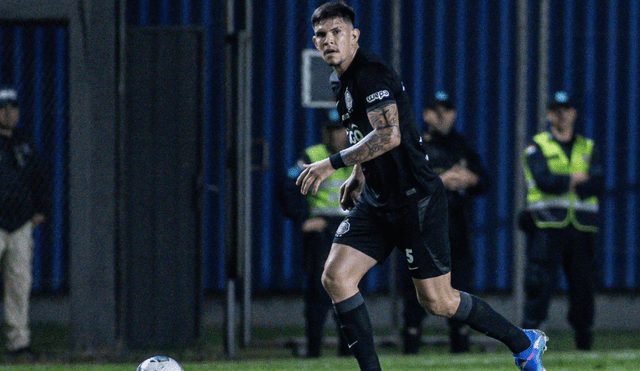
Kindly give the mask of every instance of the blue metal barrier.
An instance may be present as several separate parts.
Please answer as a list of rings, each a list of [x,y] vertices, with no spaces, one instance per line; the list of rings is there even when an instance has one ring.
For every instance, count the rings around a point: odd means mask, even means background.
[[[510,290],[512,286],[512,219],[514,204],[514,168],[520,156],[514,138],[516,80],[516,14],[513,0],[402,1],[401,74],[419,120],[425,102],[435,90],[445,89],[455,97],[459,120],[457,126],[477,149],[493,178],[491,192],[475,201],[473,217],[476,290]],[[569,0],[551,4],[549,63],[550,90],[567,89],[579,104],[579,130],[596,139],[607,164],[606,193],[603,204],[601,288],[640,290],[640,262],[638,181],[640,135],[638,131],[640,6],[638,1]],[[269,169],[256,174],[254,181],[254,286],[259,292],[276,291],[294,292],[303,289],[300,245],[292,224],[284,219],[276,202],[277,181],[305,148],[321,139],[317,125],[325,113],[300,107],[301,50],[313,47],[309,22],[312,11],[324,1],[255,0],[254,39],[254,137],[270,142]],[[68,212],[67,208],[68,32],[65,26],[36,28],[0,23],[0,83],[16,84],[21,93],[32,92],[27,110],[33,115],[33,128],[40,150],[50,150],[54,177],[54,211],[47,230],[40,230],[34,268],[36,291],[56,291],[66,286]],[[206,121],[203,125],[205,195],[203,202],[204,288],[216,292],[223,291],[225,272],[225,165],[224,49],[225,43],[224,2],[212,0],[131,0],[127,2],[127,25],[132,26],[202,26],[207,30]],[[350,1],[358,13],[357,26],[362,29],[361,45],[391,60],[391,0],[359,1]],[[529,136],[537,130],[539,5],[530,3],[529,56]],[[366,292],[386,289],[389,266],[375,268],[362,284]]]
[[[69,109],[68,98],[68,30],[66,25],[48,22],[20,23],[0,23],[0,84],[16,87],[20,95],[21,119],[20,125],[31,131],[36,147],[40,154],[51,167],[51,189],[53,193],[53,207],[46,223],[36,228],[34,235],[35,239],[33,266],[33,292],[58,292],[67,288],[68,216],[68,116]]]

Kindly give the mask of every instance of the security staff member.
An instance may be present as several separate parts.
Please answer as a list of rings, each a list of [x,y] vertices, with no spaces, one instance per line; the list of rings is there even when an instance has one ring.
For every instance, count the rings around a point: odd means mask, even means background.
[[[454,126],[457,114],[453,101],[445,91],[438,91],[423,111],[423,121],[428,125],[427,130],[423,135],[424,145],[431,167],[440,177],[446,189],[448,209],[452,272],[452,287],[468,292],[472,291],[473,258],[469,241],[469,205],[472,198],[484,192],[487,187],[487,177],[478,154],[469,144],[464,136],[455,130]],[[422,322],[426,316],[426,312],[421,308],[410,282],[405,282],[404,299],[404,352],[408,354],[417,354],[420,343]],[[460,321],[448,318],[450,349],[452,353],[468,352],[470,348],[469,335],[471,330]]]
[[[575,341],[578,349],[587,350],[591,348],[593,339],[592,330],[594,319],[595,265],[594,253],[596,240],[595,235],[598,230],[598,209],[604,181],[603,170],[594,141],[573,132],[578,113],[567,92],[559,91],[552,97],[547,112],[547,119],[550,123],[550,130],[534,135],[532,144],[527,147],[524,154],[524,169],[528,188],[527,207],[534,224],[530,234],[530,241],[527,251],[527,268],[525,278],[526,297],[524,319],[524,326],[539,326],[547,317],[551,296],[558,282],[558,268],[563,268],[568,284],[569,305],[568,320],[575,332]]]
[[[303,164],[309,164],[327,158],[331,155],[347,147],[348,143],[344,128],[340,124],[337,111],[333,110],[329,112],[329,119],[323,128],[323,142],[307,148],[295,166],[288,170],[288,177],[281,200],[285,215],[295,221],[301,227],[305,269],[307,276],[307,288],[305,294],[305,314],[307,349],[306,353],[294,347],[294,354],[315,358],[320,357],[324,325],[328,311],[332,309],[331,300],[321,284],[322,271],[330,249],[334,234],[347,212],[341,208],[339,201],[339,188],[351,174],[352,168],[343,168],[338,171],[322,185],[315,195],[302,196],[294,182],[304,168]],[[338,355],[350,355],[347,344],[343,340],[338,328],[339,344]]]
[[[20,121],[20,104],[17,91],[11,87],[0,88],[0,258],[3,264],[0,268],[4,285],[4,319],[6,326],[6,346],[9,356],[16,356],[34,359],[38,356],[31,346],[31,333],[29,323],[29,304],[32,282],[32,266],[34,242],[33,237],[34,228],[43,222],[51,210],[51,197],[47,167],[44,161],[39,155],[27,130],[18,125]]]

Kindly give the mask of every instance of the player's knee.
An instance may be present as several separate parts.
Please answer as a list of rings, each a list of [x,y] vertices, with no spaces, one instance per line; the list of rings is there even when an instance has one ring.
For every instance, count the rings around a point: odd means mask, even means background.
[[[331,293],[337,291],[339,291],[343,284],[341,280],[335,275],[325,270],[322,275],[321,280],[322,285],[327,292]]]

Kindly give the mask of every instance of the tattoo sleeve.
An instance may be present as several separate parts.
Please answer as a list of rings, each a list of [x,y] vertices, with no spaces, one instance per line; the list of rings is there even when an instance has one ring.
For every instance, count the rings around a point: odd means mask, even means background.
[[[373,129],[372,131],[356,144],[340,152],[342,159],[347,166],[363,163],[379,156],[385,153],[399,145],[401,141],[401,135],[399,125],[399,119],[397,105],[394,103],[373,110],[368,113],[368,117]]]

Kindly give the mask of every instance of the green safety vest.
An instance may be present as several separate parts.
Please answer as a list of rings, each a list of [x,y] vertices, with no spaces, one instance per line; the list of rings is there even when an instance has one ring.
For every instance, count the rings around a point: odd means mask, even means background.
[[[598,232],[597,215],[599,206],[597,197],[593,196],[581,200],[576,192],[570,191],[563,194],[549,194],[542,191],[538,188],[526,161],[526,152],[525,150],[524,170],[528,188],[527,201],[527,208],[532,214],[535,223],[538,228],[563,228],[571,224],[578,230],[585,232]],[[553,137],[550,132],[543,132],[534,136],[533,141],[538,144],[547,160],[548,167],[551,173],[561,175],[568,175],[575,172],[583,172],[588,173],[594,144],[593,140],[577,135],[571,151],[571,158],[569,159],[559,144]]]
[[[306,197],[311,216],[324,216],[328,217],[335,216],[344,216],[349,212],[342,209],[339,200],[339,191],[340,187],[348,178],[351,174],[353,167],[345,167],[339,169],[330,177],[321,183],[317,193],[313,195],[309,192]],[[312,163],[328,158],[330,154],[327,148],[324,144],[318,144],[306,149],[305,152]]]

